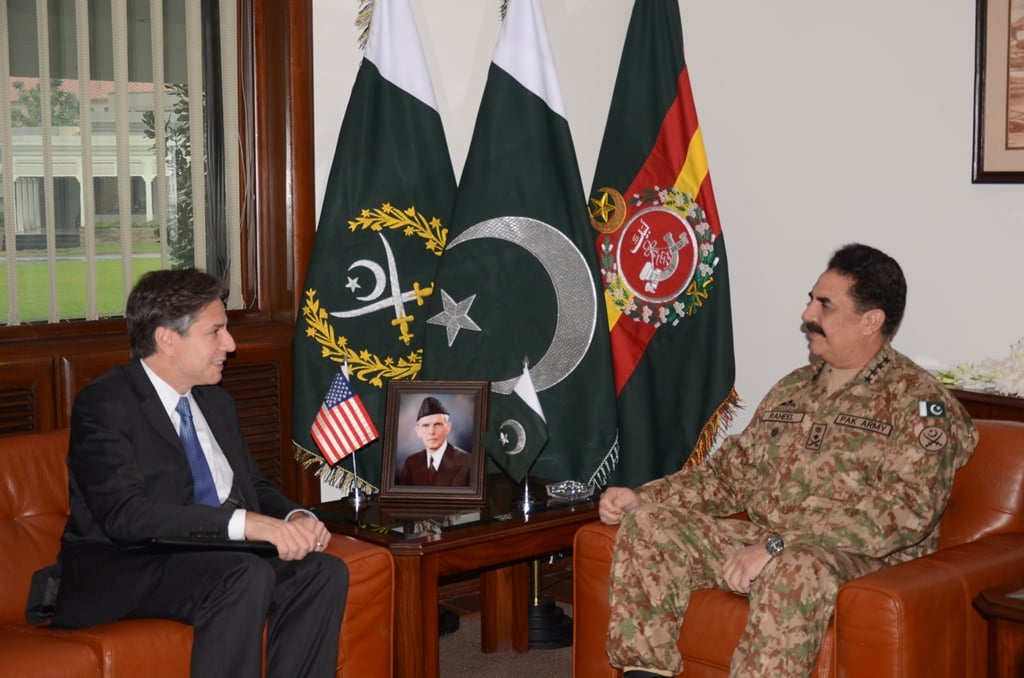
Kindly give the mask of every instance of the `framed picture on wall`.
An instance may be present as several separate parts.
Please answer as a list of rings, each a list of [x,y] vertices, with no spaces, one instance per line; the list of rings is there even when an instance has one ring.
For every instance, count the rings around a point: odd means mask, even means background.
[[[409,503],[478,503],[483,501],[487,461],[482,441],[487,419],[489,384],[485,381],[416,381],[392,380],[388,386],[384,431],[381,488],[381,501]]]
[[[1024,183],[1024,0],[978,0],[976,13],[975,100],[975,131],[972,182],[977,183]]]

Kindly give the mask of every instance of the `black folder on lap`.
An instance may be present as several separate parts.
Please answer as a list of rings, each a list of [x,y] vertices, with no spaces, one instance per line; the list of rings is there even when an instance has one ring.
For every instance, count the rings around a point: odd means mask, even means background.
[[[134,546],[133,549],[148,552],[168,552],[214,550],[234,550],[250,552],[262,555],[277,556],[277,548],[271,542],[254,540],[234,540],[214,538],[186,537],[156,537],[145,543]]]

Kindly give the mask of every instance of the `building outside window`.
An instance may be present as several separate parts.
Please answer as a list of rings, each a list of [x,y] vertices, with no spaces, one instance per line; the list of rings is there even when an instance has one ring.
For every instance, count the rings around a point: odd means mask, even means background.
[[[140,275],[152,269],[196,266],[229,281],[228,308],[240,308],[239,131],[235,2],[212,0],[0,0],[0,203],[0,325],[94,319],[122,316],[125,296]]]

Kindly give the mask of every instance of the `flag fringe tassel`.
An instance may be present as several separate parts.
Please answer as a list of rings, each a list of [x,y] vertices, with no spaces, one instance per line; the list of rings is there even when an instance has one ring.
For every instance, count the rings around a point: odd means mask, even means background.
[[[345,496],[351,494],[354,487],[358,486],[359,490],[368,495],[378,493],[378,488],[362,477],[358,477],[350,470],[344,468],[339,464],[331,468],[322,455],[305,448],[293,441],[294,458],[302,465],[303,469],[313,472],[314,476],[320,478],[324,483],[337,489]]]
[[[700,465],[719,441],[724,438],[737,410],[741,408],[743,403],[734,386],[723,401],[712,414],[704,425],[693,449],[685,464],[691,466]],[[587,480],[588,484],[596,488],[605,488],[611,475],[617,467],[619,462],[620,449],[618,435],[614,443],[596,469]]]
[[[368,38],[370,26],[374,9],[375,0],[362,0],[355,22],[356,29],[359,29],[358,44],[360,50],[365,50],[366,43]]]
[[[719,441],[724,438],[737,410],[742,407],[742,400],[733,386],[728,395],[712,414],[703,427],[695,445],[686,463],[687,466],[695,466],[704,462],[708,455]]]
[[[616,433],[616,437],[612,445],[602,461],[588,479],[587,484],[596,488],[604,488],[607,484],[612,473],[618,465],[620,449],[618,433]]]

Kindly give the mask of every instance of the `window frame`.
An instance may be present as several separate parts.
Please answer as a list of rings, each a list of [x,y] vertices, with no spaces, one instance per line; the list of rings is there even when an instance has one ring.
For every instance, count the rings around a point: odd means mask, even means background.
[[[229,312],[229,322],[235,327],[293,322],[300,303],[301,287],[315,232],[315,199],[313,154],[312,15],[311,0],[238,0],[240,114],[251,121],[241,124],[241,181],[242,295],[250,307]],[[39,322],[0,327],[0,346],[28,342],[60,343],[85,339],[124,338],[126,329],[123,317],[97,320],[74,320],[54,324]]]
[[[242,125],[241,162],[243,295],[251,307],[227,312],[240,364],[258,364],[260,385],[273,384],[260,404],[249,405],[272,415],[274,431],[262,431],[261,449],[267,449],[266,438],[274,440],[282,491],[304,505],[318,502],[320,495],[320,481],[293,458],[291,439],[292,364],[291,352],[297,311],[316,226],[313,135],[312,0],[238,0],[240,114],[252,120]],[[124,318],[0,326],[0,429],[5,431],[46,430],[69,425],[72,402],[80,388],[114,364],[127,362],[129,356]]]

